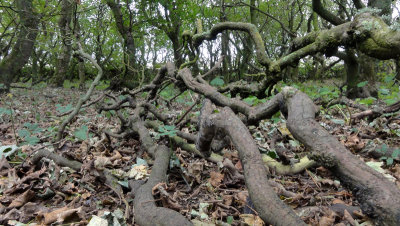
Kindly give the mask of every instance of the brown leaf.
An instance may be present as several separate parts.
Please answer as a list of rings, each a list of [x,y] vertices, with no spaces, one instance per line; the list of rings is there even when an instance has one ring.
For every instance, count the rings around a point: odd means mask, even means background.
[[[318,225],[321,226],[329,226],[334,225],[332,224],[336,221],[335,220],[333,216],[326,216],[322,217]]]
[[[334,199],[332,202],[332,204],[347,204],[342,200],[338,199]]]
[[[237,194],[237,199],[241,205],[243,205],[247,203],[248,192],[246,191],[242,191],[238,193]]]
[[[238,169],[240,171],[244,170],[243,169],[241,162],[242,161],[237,161],[237,163],[235,165],[236,169]]]
[[[218,187],[221,183],[224,177],[224,175],[218,172],[214,172],[214,171],[210,173],[210,177],[211,176],[209,180],[210,184],[215,187]]]
[[[35,193],[33,191],[29,190],[28,190],[21,195],[12,201],[8,208],[17,208],[22,206],[26,203],[28,202],[34,197]]]
[[[256,216],[252,214],[241,214],[239,217],[245,224],[255,226],[261,226],[265,225],[265,224],[262,219],[258,216]]]
[[[353,134],[355,135],[350,135],[347,139],[346,143],[345,141],[345,146],[349,148],[355,150],[353,151],[358,151],[362,150],[365,146],[365,143],[361,140],[358,138],[358,134]]]
[[[224,195],[223,198],[223,202],[225,205],[230,206],[231,205],[233,200],[233,196],[231,195]]]
[[[99,170],[103,170],[104,168],[108,166],[112,166],[112,164],[110,158],[99,156],[99,158],[98,156],[94,162],[94,167]]]
[[[354,226],[354,225],[358,225],[356,222],[347,210],[344,210],[344,219],[350,223],[350,224]]]
[[[39,214],[38,217],[40,219],[44,218],[45,219],[41,222],[46,225],[56,222],[58,223],[62,223],[66,220],[65,219],[70,217],[76,214],[76,215],[80,216],[82,213],[82,207],[76,208],[71,208],[67,206],[60,208],[53,211],[49,213]]]

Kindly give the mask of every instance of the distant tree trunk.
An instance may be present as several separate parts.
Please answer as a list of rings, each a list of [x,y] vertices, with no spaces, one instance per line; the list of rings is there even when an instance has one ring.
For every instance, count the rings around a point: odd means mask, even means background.
[[[78,62],[78,66],[79,82],[79,87],[80,89],[84,89],[85,85],[86,76],[85,75],[85,65],[83,60],[81,59],[79,59]]]
[[[359,62],[355,54],[355,51],[351,50],[346,50],[346,55],[347,55],[344,59],[346,72],[347,92],[347,97],[352,98],[360,97],[359,96],[359,90],[357,86],[357,85],[360,81],[360,69]]]
[[[137,73],[134,72],[136,65],[136,47],[134,38],[132,33],[131,26],[125,26],[123,16],[121,9],[121,5],[113,0],[107,0],[106,2],[112,11],[118,30],[120,34],[124,40],[124,47],[126,51],[125,70],[125,77],[134,83],[133,87],[139,83]]]
[[[36,84],[35,83],[39,78],[39,66],[38,55],[37,55],[35,50],[33,50],[32,53],[32,73],[31,71],[32,84]]]
[[[84,89],[85,87],[85,82],[86,78],[85,73],[85,65],[84,60],[80,57],[78,57],[78,67],[79,83],[79,87],[80,89]],[[82,45],[81,40],[81,29],[78,17],[75,15],[76,20],[75,21],[74,32],[76,40],[76,42]],[[99,62],[99,60],[96,61]],[[101,67],[100,64],[99,66]]]
[[[73,10],[75,3],[71,1],[67,0],[62,0],[61,5],[61,15],[57,25],[59,25],[62,42],[62,48],[61,52],[58,56],[56,67],[55,74],[51,82],[55,87],[62,87],[64,82],[66,78],[70,63],[71,58],[73,38],[71,25]]]
[[[8,92],[11,84],[15,75],[28,61],[32,53],[34,46],[35,41],[38,31],[37,29],[39,20],[35,13],[33,11],[32,0],[16,0],[15,3],[17,8],[21,26],[19,27],[19,31],[16,43],[13,47],[11,53],[4,58],[0,63],[0,82],[4,84],[4,86],[0,88],[0,92]]]
[[[230,80],[230,76],[229,71],[231,59],[230,60],[229,41],[229,35],[228,31],[224,31],[221,36],[221,53],[224,57],[225,55],[222,65],[222,77],[223,75],[225,81],[229,81]],[[224,7],[225,1],[223,0],[221,0],[220,20],[220,22],[224,22],[226,21],[225,6]]]
[[[169,39],[171,40],[173,49],[174,59],[175,64],[179,69],[179,67],[183,62],[182,56],[180,50],[179,33],[180,35],[180,27],[177,23],[175,26],[171,28],[166,28],[170,30],[165,31]]]
[[[250,35],[247,34],[247,37],[244,43],[245,47],[243,51],[243,59],[240,65],[239,66],[239,76],[241,76],[248,72],[248,62],[250,61],[253,54],[253,42],[250,36]],[[250,0],[249,14],[250,16],[250,23],[255,25],[256,23],[256,9],[255,11],[256,4],[256,0]]]

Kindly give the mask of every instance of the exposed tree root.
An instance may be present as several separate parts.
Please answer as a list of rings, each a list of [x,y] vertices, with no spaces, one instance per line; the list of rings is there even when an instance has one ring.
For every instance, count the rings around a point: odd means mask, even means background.
[[[293,136],[301,142],[313,152],[313,159],[331,170],[346,185],[352,189],[356,197],[360,202],[362,210],[367,214],[377,219],[380,224],[387,225],[400,225],[400,191],[395,184],[386,179],[383,175],[369,167],[361,160],[349,152],[336,138],[331,135],[315,121],[315,109],[314,104],[310,98],[305,94],[291,87],[286,87],[283,91],[285,101],[288,111],[287,125]]]
[[[133,190],[135,195],[134,202],[134,214],[136,223],[144,226],[149,225],[149,226],[158,225],[192,225],[192,223],[176,211],[162,207],[157,207],[152,193],[153,187],[160,183],[165,183],[169,163],[170,151],[165,145],[158,145],[154,143],[148,131],[144,125],[144,122],[139,119],[133,126],[135,131],[139,134],[142,145],[143,148],[155,158],[155,160],[149,180],[143,185]]]
[[[55,142],[57,142],[61,140],[65,129],[66,127],[79,112],[82,106],[90,97],[93,92],[94,89],[100,81],[103,75],[103,71],[102,69],[94,59],[88,54],[84,52],[80,45],[79,46],[79,50],[76,51],[76,54],[78,54],[87,59],[95,66],[98,71],[98,73],[96,77],[92,83],[91,83],[90,87],[84,96],[80,98],[74,109],[68,116],[61,124],[59,128]]]
[[[257,211],[262,219],[267,223],[275,225],[305,225],[303,221],[297,216],[291,208],[287,206],[279,199],[274,191],[269,184],[268,179],[268,173],[262,161],[261,155],[250,133],[242,122],[229,108],[224,108],[219,114],[213,114],[214,110],[210,101],[206,99],[202,108],[199,123],[200,129],[196,146],[205,155],[209,154],[210,144],[215,134],[217,128],[222,129],[230,138],[234,145],[237,149],[243,166],[246,185],[248,188],[251,199]]]
[[[340,142],[326,131],[314,120],[314,116],[317,109],[311,100],[304,94],[294,89],[286,89],[284,99],[282,93],[276,95],[269,101],[256,107],[251,107],[239,100],[235,99],[231,99],[221,94],[213,87],[203,82],[199,82],[191,76],[191,72],[187,69],[183,69],[178,72],[178,76],[182,79],[189,88],[209,98],[217,105],[230,107],[234,111],[239,112],[247,116],[248,123],[256,123],[261,119],[269,117],[278,111],[279,107],[285,116],[289,111],[288,126],[294,137],[311,149],[314,153],[314,160],[319,163],[332,170],[342,181],[346,185],[352,189],[360,203],[364,212],[374,218],[380,223],[390,225],[395,225],[400,223],[400,192],[393,183],[389,181],[379,173],[375,171],[349,152],[345,148]],[[208,145],[203,143],[211,140],[207,137],[203,137],[204,141],[200,141],[199,147]]]
[[[317,165],[317,162],[314,161],[309,159],[308,158],[307,156],[302,158],[299,162],[292,165],[285,165],[279,162],[265,154],[262,154],[262,159],[265,164],[268,168],[272,168],[275,172],[276,174],[283,175],[290,175],[299,173],[307,169]]]
[[[80,171],[82,165],[83,164],[77,161],[71,160],[70,160],[55,153],[49,151],[45,149],[41,149],[33,156],[32,156],[31,160],[32,164],[36,164],[43,158],[47,158],[53,160],[57,165],[62,166],[66,166],[76,171]]]

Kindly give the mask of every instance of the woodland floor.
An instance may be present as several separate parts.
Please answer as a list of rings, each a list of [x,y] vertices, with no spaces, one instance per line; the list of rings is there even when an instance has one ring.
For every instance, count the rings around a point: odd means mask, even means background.
[[[150,173],[152,162],[148,156],[140,154],[140,142],[133,137],[127,140],[113,138],[107,140],[102,131],[117,129],[119,124],[118,118],[110,112],[98,113],[94,105],[82,110],[76,119],[67,129],[68,135],[58,145],[59,149],[56,153],[87,165],[94,164],[96,168],[88,167],[86,172],[77,172],[67,167],[60,167],[45,158],[39,163],[34,165],[30,161],[30,157],[43,148],[54,150],[50,142],[63,118],[56,116],[75,104],[82,92],[76,89],[57,89],[45,87],[37,87],[30,89],[12,89],[12,95],[2,95],[0,101],[0,137],[0,147],[16,144],[15,134],[21,147],[10,153],[0,153],[8,157],[0,159],[0,224],[15,225],[19,222],[30,225],[57,222],[67,225],[71,222],[75,225],[85,225],[95,216],[101,217],[106,216],[111,225],[133,225],[133,216],[130,210],[127,214],[124,199],[132,206],[133,199],[128,188],[124,189],[125,197],[121,197],[98,177],[97,170],[102,167],[110,168],[119,178],[122,186],[126,186],[128,178],[122,174],[129,171],[133,179],[144,179]],[[256,217],[247,198],[248,194],[243,181],[233,181],[229,171],[215,163],[196,157],[192,154],[172,146],[174,154],[170,162],[168,184],[164,187],[170,196],[167,201],[156,194],[157,204],[178,211],[189,219],[197,219],[197,223],[202,222],[238,225],[245,223],[249,225],[262,225],[261,219]],[[367,225],[369,221],[361,212],[350,190],[346,190],[324,167],[315,167],[294,175],[277,175],[270,169],[273,181],[284,186],[284,190],[297,194],[296,198],[287,198],[281,194],[281,199],[291,206],[306,223],[313,225],[356,225],[356,221]],[[400,147],[400,125],[394,121],[387,128],[385,116],[379,117],[371,122],[360,120],[350,126],[345,117],[360,111],[357,109],[335,106],[321,111],[317,118],[321,125],[340,140],[352,153],[357,155],[366,162],[375,162],[375,167],[380,169],[400,186],[400,163],[395,161],[389,166],[385,160],[375,159],[366,154],[365,150],[385,143],[391,147]],[[272,147],[289,150],[296,156],[305,156],[305,148],[292,138],[286,127],[284,118],[278,115],[269,120],[262,120],[258,127],[249,127],[262,152]],[[185,95],[172,104],[175,111],[168,114],[179,115],[193,103],[192,95]],[[225,148],[218,158],[229,158],[238,170],[242,171],[237,152],[231,148]],[[91,99],[95,99],[103,91],[95,91]],[[13,115],[6,114],[3,109],[13,109]],[[154,131],[154,139],[169,139],[161,137]],[[192,132],[192,127],[183,128],[187,132]],[[193,111],[195,116],[200,107],[196,107]],[[51,188],[54,193],[49,195],[47,188]],[[353,207],[356,212],[348,212]],[[343,205],[351,206],[343,209]]]

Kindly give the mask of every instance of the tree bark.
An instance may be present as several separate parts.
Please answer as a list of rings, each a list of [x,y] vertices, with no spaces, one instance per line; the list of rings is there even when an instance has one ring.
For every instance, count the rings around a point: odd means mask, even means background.
[[[73,39],[73,29],[71,24],[75,2],[68,0],[62,0],[61,7],[61,14],[60,18],[58,22],[59,27],[62,41],[62,48],[61,53],[58,57],[56,67],[55,74],[51,82],[55,87],[62,87],[65,80],[68,72],[71,59]]]
[[[32,0],[16,0],[15,2],[17,7],[21,25],[20,28],[16,43],[14,45],[10,54],[3,59],[0,63],[0,82],[4,85],[0,87],[0,92],[8,92],[11,84],[15,75],[28,61],[32,53],[34,46],[35,41],[38,31],[37,29],[39,20],[35,12],[33,11]]]
[[[312,151],[312,159],[320,163],[331,170],[345,185],[352,189],[356,197],[359,201],[363,212],[375,218],[380,225],[400,225],[400,191],[395,184],[387,179],[380,173],[368,166],[361,160],[357,157],[351,154],[336,138],[331,135],[316,122],[314,118],[316,111],[313,102],[306,94],[302,93],[291,87],[287,87],[282,91],[286,106],[288,110],[287,125],[294,137]]]
[[[125,75],[129,80],[133,81],[135,87],[139,83],[138,78],[138,73],[135,73],[134,70],[136,66],[136,46],[134,38],[130,27],[126,26],[124,23],[123,15],[121,9],[121,5],[113,0],[107,0],[106,2],[112,11],[117,27],[118,31],[122,37],[124,41],[124,48],[126,52],[125,67]]]

